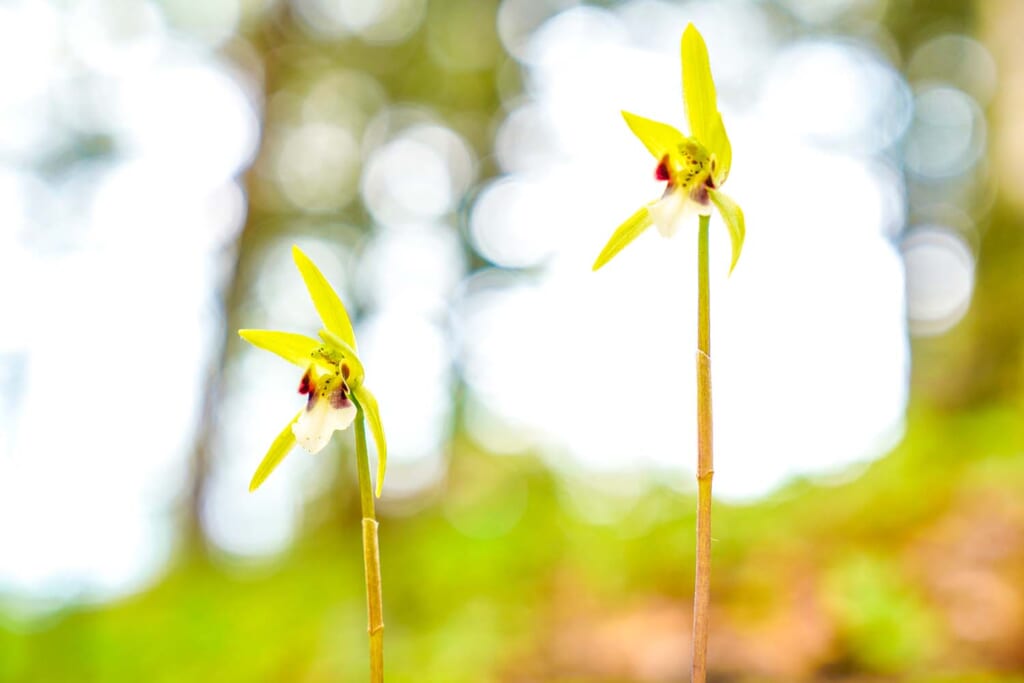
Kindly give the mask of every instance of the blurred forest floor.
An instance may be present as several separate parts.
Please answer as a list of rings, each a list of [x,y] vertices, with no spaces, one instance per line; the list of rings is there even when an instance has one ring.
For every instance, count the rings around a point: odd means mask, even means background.
[[[914,412],[903,444],[855,478],[829,484],[797,481],[768,500],[747,506],[720,505],[716,509],[712,654],[715,681],[745,683],[776,681],[887,681],[967,683],[1023,680],[1024,642],[1024,426],[1015,411],[993,410],[954,417]],[[389,682],[573,682],[679,681],[686,680],[692,572],[692,499],[661,485],[637,499],[563,483],[533,457],[492,457],[459,442],[444,487],[412,505],[383,505],[382,540]],[[358,521],[354,500],[308,514],[307,533],[286,556],[272,564],[246,566],[201,552],[184,552],[163,578],[142,593],[107,606],[73,608],[30,626],[0,617],[0,681],[365,681],[365,617]],[[619,517],[600,524],[577,512],[591,503],[595,509],[620,509]]]

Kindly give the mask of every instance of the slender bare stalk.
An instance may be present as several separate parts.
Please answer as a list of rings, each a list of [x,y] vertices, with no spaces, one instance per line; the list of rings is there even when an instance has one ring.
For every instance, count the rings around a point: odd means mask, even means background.
[[[713,475],[712,387],[711,382],[709,256],[709,216],[700,216],[698,239],[698,347],[696,360],[697,384],[698,458],[696,475],[698,486],[697,530],[692,663],[692,683],[705,683],[707,672],[707,648],[709,629],[712,479]]]
[[[378,538],[378,523],[375,517],[374,490],[371,482],[366,442],[365,421],[362,407],[356,402],[358,413],[355,422],[355,435],[357,466],[362,514],[362,528],[365,578],[366,582],[368,614],[368,628],[370,648],[371,683],[384,683],[383,659],[383,638],[384,632],[380,562]]]

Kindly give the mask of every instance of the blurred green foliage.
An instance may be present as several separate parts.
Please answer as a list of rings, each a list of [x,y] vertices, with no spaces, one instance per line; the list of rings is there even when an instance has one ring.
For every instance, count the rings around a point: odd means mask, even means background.
[[[1019,457],[1024,425],[1012,411],[990,410],[954,418],[928,413],[915,413],[905,444],[852,481],[826,486],[795,483],[764,502],[747,506],[719,505],[716,512],[714,650],[726,647],[732,656],[717,667],[737,681],[806,679],[818,672],[838,681],[883,680],[863,677],[903,674],[906,681],[1016,681],[1020,676],[912,677],[915,671],[972,669],[983,660],[1009,671],[1022,665],[1024,550],[1024,459]],[[685,640],[685,630],[692,555],[688,497],[659,486],[627,505],[625,515],[609,524],[586,521],[572,502],[574,495],[611,507],[622,503],[556,480],[532,457],[495,459],[462,442],[455,449],[446,495],[412,516],[381,515],[389,681],[638,681],[653,642]],[[365,617],[357,518],[338,514],[311,529],[279,564],[243,567],[222,559],[187,554],[154,588],[110,607],[72,609],[28,630],[0,628],[0,681],[360,681],[365,675]],[[957,631],[957,619],[971,619],[971,608],[994,620],[1001,613],[987,604],[968,605],[942,581],[960,570],[1011,587],[1017,610],[987,640],[972,642]],[[486,494],[476,491],[474,473],[484,467],[491,473]],[[980,542],[1007,532],[1014,541],[993,551]],[[662,681],[681,668],[670,659],[653,669]],[[747,679],[743,674],[761,667],[777,671],[773,677]]]

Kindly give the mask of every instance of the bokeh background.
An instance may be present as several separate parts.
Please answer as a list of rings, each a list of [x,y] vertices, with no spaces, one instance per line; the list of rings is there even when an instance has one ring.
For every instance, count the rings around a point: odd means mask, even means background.
[[[705,34],[736,159],[727,190],[747,211],[748,241],[736,274],[727,279],[728,241],[719,223],[712,236],[716,436],[712,661],[714,681],[1024,681],[1024,52],[1024,3],[1014,0],[778,0],[711,2],[527,0],[7,0],[0,5],[0,681],[360,681],[368,672],[358,506],[349,434],[317,456],[294,452],[256,495],[246,485],[270,441],[299,404],[297,370],[239,341],[239,326],[314,332],[318,324],[288,250],[298,243],[317,261],[348,303],[391,441],[391,462],[380,512],[389,681],[432,682],[654,682],[687,680],[693,552],[695,240],[645,235],[598,275],[589,266],[616,224],[659,192],[651,159],[618,117],[620,108],[683,126],[677,41],[689,21]]]

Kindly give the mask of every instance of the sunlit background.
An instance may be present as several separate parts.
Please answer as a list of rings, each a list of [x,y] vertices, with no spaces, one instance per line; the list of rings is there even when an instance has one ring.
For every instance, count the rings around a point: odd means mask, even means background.
[[[390,438],[389,473],[380,511],[389,681],[683,681],[688,671],[695,445],[695,234],[684,230],[671,242],[650,231],[597,275],[589,267],[615,226],[660,192],[651,158],[622,122],[621,108],[683,127],[678,38],[689,21],[705,35],[735,159],[727,190],[745,209],[748,231],[741,263],[729,278],[727,231],[712,223],[712,277],[717,492],[712,667],[716,681],[867,680],[1020,681],[1024,675],[1024,137],[1024,4],[1016,0],[786,0],[577,2],[573,0],[8,0],[0,5],[0,681],[353,681],[365,679],[365,619],[354,468],[348,434],[318,456],[294,452],[255,495],[247,484],[266,447],[299,405],[297,369],[238,340],[239,326],[314,332],[319,326],[289,252],[298,243],[321,267],[347,303]]]

